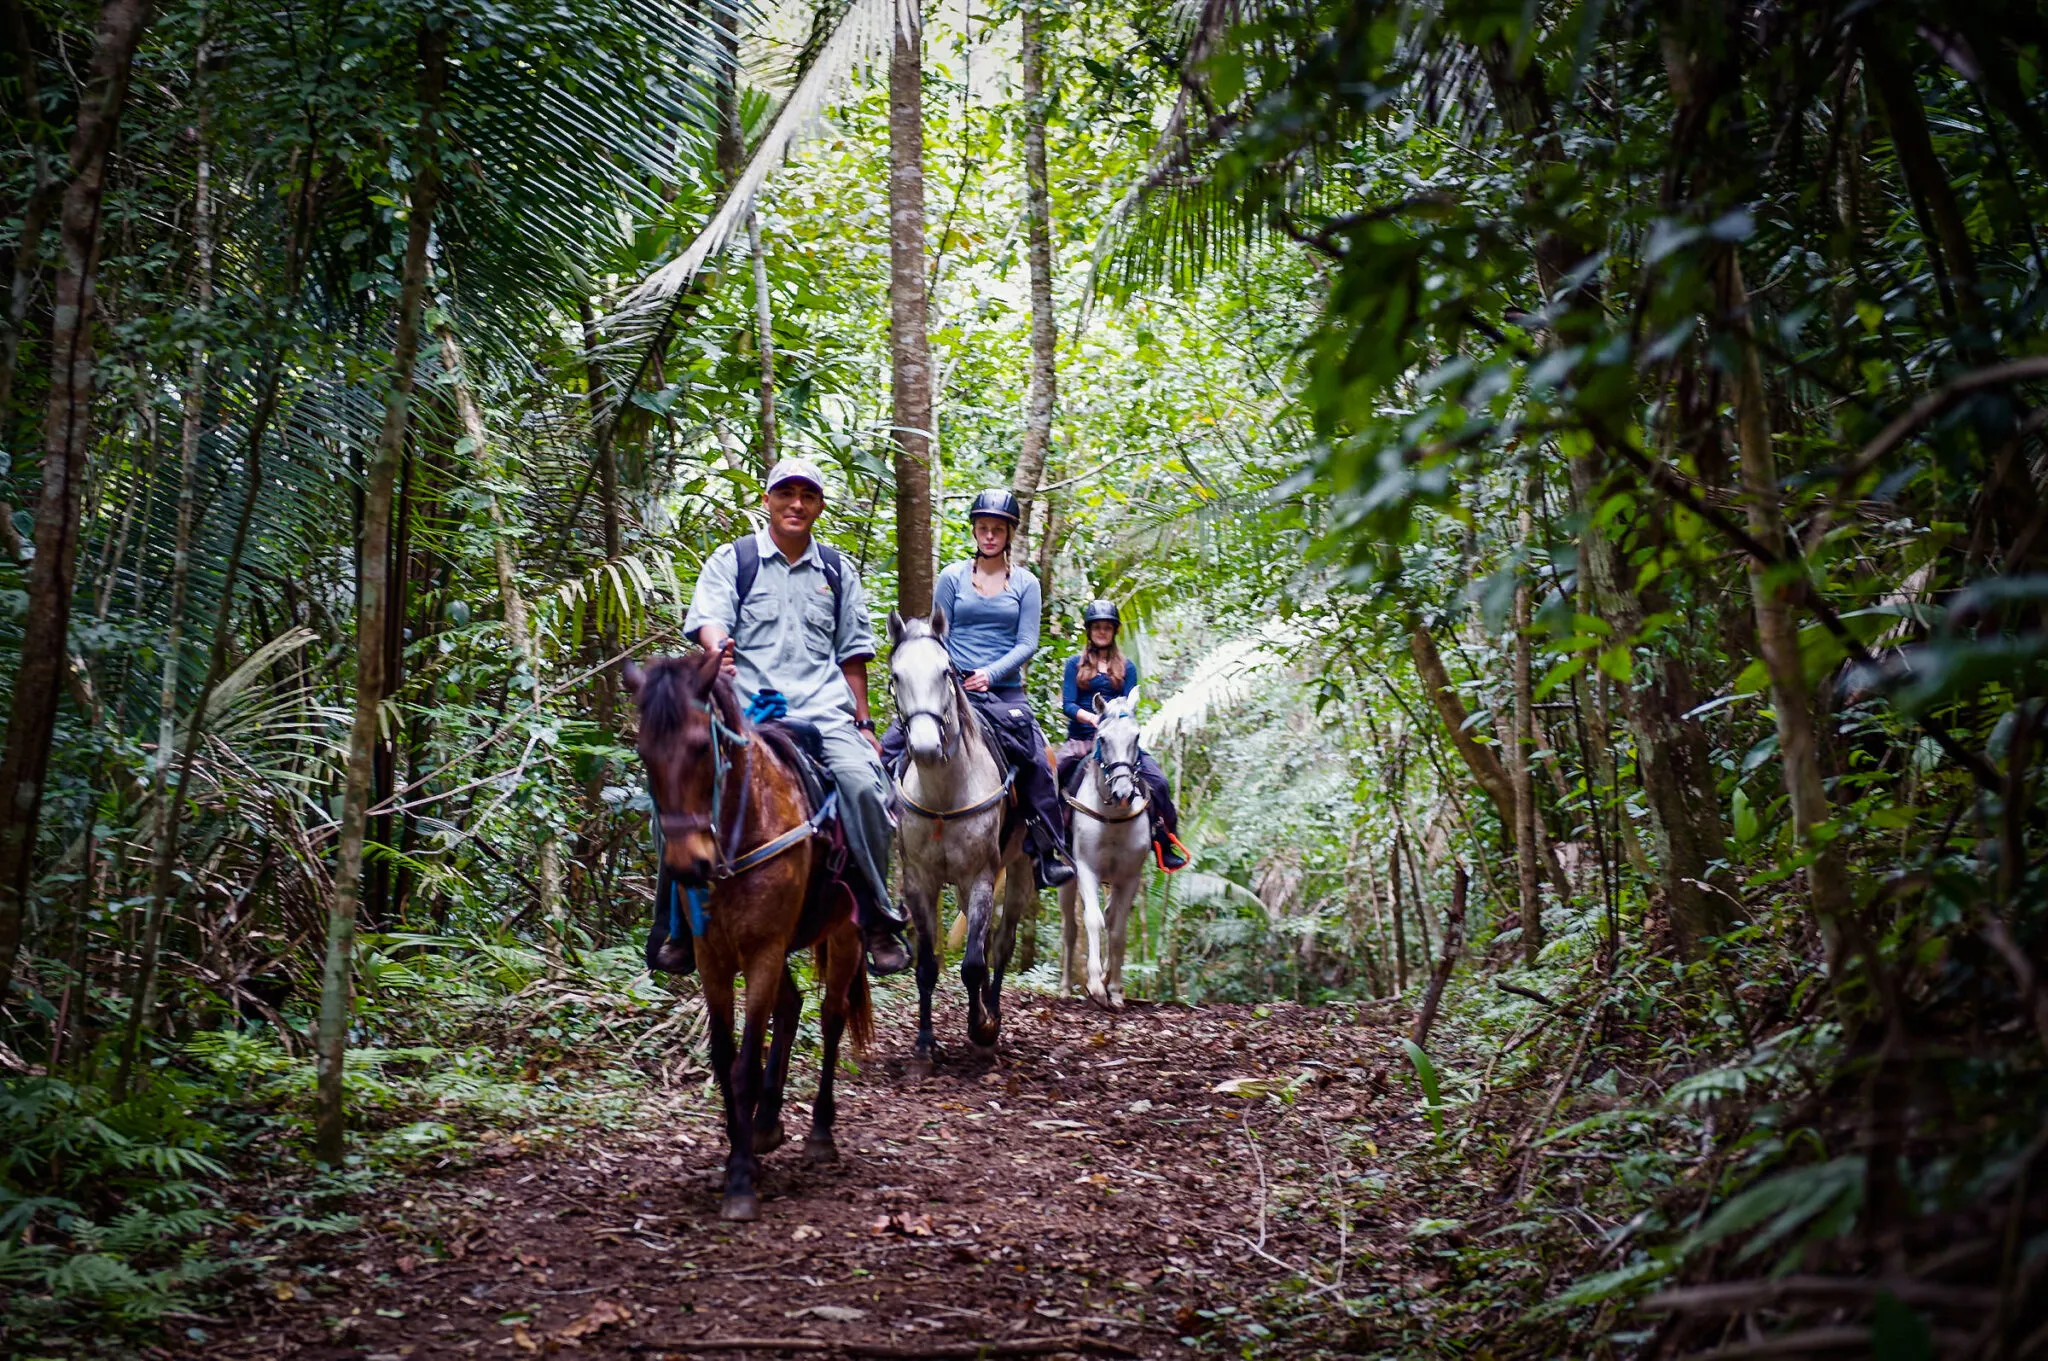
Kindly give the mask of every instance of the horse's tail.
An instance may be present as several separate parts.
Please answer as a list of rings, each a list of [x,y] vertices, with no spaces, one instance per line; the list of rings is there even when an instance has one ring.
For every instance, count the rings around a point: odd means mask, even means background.
[[[848,997],[848,1036],[856,1054],[864,1058],[872,1047],[874,1040],[874,1013],[871,990],[864,962],[857,954],[854,974]]]
[[[814,965],[817,977],[828,986],[839,950],[852,951],[852,975],[845,1001],[846,1034],[857,1055],[865,1057],[874,1041],[874,1017],[872,995],[865,968],[864,951],[857,931],[839,932],[833,931],[820,938],[814,950]]]

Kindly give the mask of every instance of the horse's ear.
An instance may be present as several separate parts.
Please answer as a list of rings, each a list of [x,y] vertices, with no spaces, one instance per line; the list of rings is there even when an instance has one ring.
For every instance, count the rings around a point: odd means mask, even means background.
[[[931,630],[931,634],[934,638],[943,640],[947,634],[948,624],[947,617],[943,608],[934,605],[929,619]]]
[[[904,621],[898,610],[892,608],[889,614],[887,622],[887,630],[892,648],[900,644],[902,640],[904,631]]]
[[[1105,712],[1108,704],[1107,696],[1099,692],[1093,697],[1093,709],[1096,714],[1100,715]]]
[[[1134,687],[1126,697],[1129,703],[1131,713],[1134,718],[1139,702],[1140,690]]]
[[[621,668],[621,675],[628,690],[637,697],[645,681],[645,669],[638,663],[628,659]]]

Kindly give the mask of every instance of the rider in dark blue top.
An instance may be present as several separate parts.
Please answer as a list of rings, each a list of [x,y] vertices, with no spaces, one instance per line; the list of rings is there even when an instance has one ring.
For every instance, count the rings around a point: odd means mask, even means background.
[[[1062,708],[1068,719],[1066,740],[1093,743],[1093,702],[1098,695],[1108,699],[1121,698],[1138,688],[1139,667],[1133,659],[1123,659],[1124,673],[1120,680],[1108,669],[1093,670],[1085,684],[1078,679],[1084,657],[1076,655],[1065,662],[1062,689]]]
[[[1121,620],[1116,606],[1108,600],[1092,601],[1083,614],[1089,642],[1085,652],[1067,660],[1063,674],[1062,707],[1068,719],[1067,740],[1059,755],[1059,782],[1062,789],[1069,787],[1068,775],[1093,745],[1096,716],[1094,705],[1097,696],[1112,699],[1132,694],[1138,686],[1138,668],[1115,643]],[[1166,777],[1153,756],[1140,750],[1139,772],[1147,787],[1147,802],[1155,851],[1161,869],[1171,872],[1185,866],[1189,856],[1177,837],[1177,812]]]

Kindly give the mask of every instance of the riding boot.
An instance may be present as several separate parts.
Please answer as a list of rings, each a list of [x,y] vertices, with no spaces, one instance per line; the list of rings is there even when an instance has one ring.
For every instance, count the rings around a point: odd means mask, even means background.
[[[1077,874],[1059,840],[1044,827],[1043,823],[1034,821],[1028,833],[1029,850],[1033,860],[1035,888],[1042,890],[1059,888],[1073,881]]]
[[[1148,816],[1152,842],[1158,865],[1163,872],[1171,873],[1183,868],[1189,863],[1190,855],[1175,833],[1157,812],[1150,812]]]
[[[680,914],[668,906],[658,904],[645,947],[645,962],[650,972],[664,972],[687,976],[695,971],[694,937],[686,928],[679,936],[668,930],[672,924],[679,924]],[[674,894],[682,891],[664,873],[659,880],[659,886]]]
[[[902,936],[909,920],[883,908],[871,886],[857,885],[849,878],[847,886],[854,896],[856,925],[860,931],[868,961],[868,970],[871,975],[881,977],[901,972],[910,966],[913,958]]]
[[[867,956],[869,973],[879,978],[905,971],[911,964],[911,954],[902,936],[903,926],[891,924],[863,924],[861,928],[863,941]]]

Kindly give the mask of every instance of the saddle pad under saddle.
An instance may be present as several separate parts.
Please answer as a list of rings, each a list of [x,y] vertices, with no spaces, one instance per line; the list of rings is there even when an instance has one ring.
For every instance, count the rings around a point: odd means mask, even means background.
[[[757,729],[777,747],[778,752],[797,770],[812,810],[822,807],[826,798],[837,786],[832,773],[825,761],[822,740],[816,726],[806,721],[784,719],[757,724]]]

